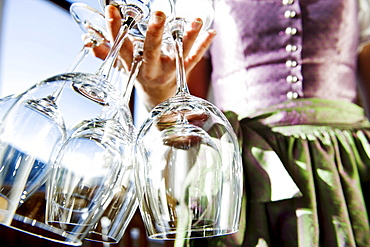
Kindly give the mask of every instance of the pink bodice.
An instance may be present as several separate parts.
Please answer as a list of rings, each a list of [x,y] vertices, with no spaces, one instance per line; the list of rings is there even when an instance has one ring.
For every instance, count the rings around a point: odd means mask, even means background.
[[[314,97],[354,102],[356,98],[356,63],[357,49],[359,41],[357,16],[358,10],[358,4],[356,0],[215,0],[215,20],[212,26],[218,33],[211,48],[212,66],[213,66],[212,83],[214,102],[222,110],[231,110],[239,114],[244,115],[252,111],[289,100]]]

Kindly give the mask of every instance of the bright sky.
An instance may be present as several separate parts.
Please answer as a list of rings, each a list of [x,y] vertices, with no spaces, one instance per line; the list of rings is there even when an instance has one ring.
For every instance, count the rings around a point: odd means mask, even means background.
[[[70,16],[69,13],[51,2],[44,0],[24,0],[20,1],[10,0],[0,0],[5,1],[4,6],[3,18],[1,22],[2,26],[2,30],[0,46],[0,97],[15,93],[24,91],[29,87],[39,81],[54,75],[62,73],[66,70],[83,45],[81,37],[83,32]],[[101,61],[91,56],[90,56],[81,69],[90,72],[95,72]],[[75,2],[84,2],[101,11],[98,0],[81,0]]]
[[[83,46],[81,36],[83,32],[70,16],[68,12],[47,0],[0,0],[0,4],[5,1],[1,23],[0,62],[0,98],[12,94],[16,94],[25,91],[31,86],[40,81],[58,74],[64,73]],[[91,55],[86,58],[78,71],[90,72],[94,73],[101,63],[101,60],[96,58]],[[140,125],[142,121],[146,119],[147,113],[142,104],[136,100],[135,113],[135,124]],[[98,0],[70,0],[70,2],[82,2],[102,12]]]

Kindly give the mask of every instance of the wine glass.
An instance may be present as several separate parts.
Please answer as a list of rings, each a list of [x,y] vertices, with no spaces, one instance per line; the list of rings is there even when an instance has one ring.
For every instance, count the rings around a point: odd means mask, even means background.
[[[201,128],[188,122],[184,115],[179,114],[177,122],[161,130],[157,123],[157,129],[151,128],[144,130],[145,136],[138,143],[137,147],[140,151],[139,168],[137,182],[141,185],[138,189],[142,214],[150,238],[177,239],[192,237],[201,237],[210,236],[209,231],[216,226],[221,217],[221,212],[219,208],[219,203],[222,198],[222,153],[218,146],[210,135]]]
[[[234,233],[238,230],[242,193],[242,168],[240,152],[236,136],[229,122],[221,111],[209,102],[191,95],[187,87],[183,56],[183,46],[182,41],[185,25],[196,17],[202,18],[204,30],[208,28],[213,18],[213,8],[209,1],[175,0],[176,19],[168,24],[168,30],[174,38],[175,46],[178,90],[175,95],[152,109],[147,120],[143,124],[139,131],[136,144],[137,160],[136,180],[141,212],[150,238],[163,239],[183,239],[216,236]]]
[[[66,132],[63,119],[60,115],[47,110],[48,105],[37,105],[37,101],[28,100],[16,104],[10,109],[1,126],[1,134],[0,138],[1,144],[1,181],[1,198],[7,201],[7,206],[4,212],[5,216],[0,221],[1,223],[10,224],[14,212],[18,206],[28,178],[31,172],[34,166],[37,172],[38,182],[43,183],[47,175],[48,166],[42,165],[48,163],[50,158],[53,154],[54,148],[58,148],[66,137],[65,132]],[[42,166],[42,170],[37,171],[38,166]],[[41,112],[46,114],[39,114]]]
[[[52,175],[47,184],[48,192],[47,199],[47,213],[46,217],[47,223],[72,232],[78,232],[79,238],[99,242],[118,243],[122,237],[127,226],[137,208],[136,189],[132,177],[133,164],[132,159],[133,139],[136,133],[128,106],[129,97],[124,96],[131,93],[127,90],[122,97],[128,101],[120,101],[121,107],[108,105],[104,106],[99,117],[89,120],[83,120],[76,128],[71,136],[60,150],[58,156],[64,158],[59,158],[54,162]],[[74,201],[76,197],[84,198],[86,204],[82,206],[80,202],[77,207],[69,202]],[[99,171],[104,170],[113,170],[108,173],[97,172],[87,174],[83,172],[87,167]],[[73,177],[78,183],[73,189],[65,191],[71,184],[69,177]],[[90,157],[76,161],[72,157],[81,157]],[[74,189],[78,184],[80,188],[83,183],[84,190]],[[80,218],[85,214],[92,216],[88,218]],[[106,162],[107,156],[111,157]],[[88,191],[88,195],[83,195]],[[96,150],[91,149],[95,146]],[[104,160],[100,159],[104,156]],[[103,201],[99,202],[104,197]]]
[[[55,76],[38,83],[22,94],[17,101],[7,113],[1,126],[0,134],[1,150],[1,172],[0,177],[1,189],[1,193],[0,197],[2,202],[0,210],[0,222],[5,225],[10,226],[16,209],[18,205],[27,180],[31,172],[32,167],[38,167],[34,164],[42,164],[40,172],[31,179],[37,180],[35,186],[41,186],[44,181],[47,177],[50,166],[50,161],[55,159],[54,158],[67,136],[65,116],[68,115],[65,111],[66,107],[71,112],[76,112],[75,114],[84,116],[87,115],[92,119],[91,115],[96,116],[102,106],[110,102],[115,102],[119,100],[119,95],[111,85],[101,83],[94,87],[108,95],[102,105],[96,106],[99,101],[84,97],[83,99],[79,98],[78,104],[81,108],[81,112],[77,111],[65,102],[67,101],[72,105],[76,104],[75,88],[66,87],[72,80],[74,85],[85,85],[85,89],[90,83],[94,85],[101,81],[101,76],[91,75],[83,77],[88,74],[80,73],[66,73],[64,74]],[[68,98],[62,103],[64,97]]]
[[[107,42],[107,38],[108,34],[106,29],[105,18],[100,12],[84,3],[72,3],[69,10],[72,18],[76,22],[85,34],[84,43],[82,48],[68,68],[66,73],[76,71],[83,60],[91,51],[95,47]],[[20,203],[24,203],[40,186],[40,184],[44,184],[47,177],[44,174],[44,181],[39,181],[40,172],[45,172],[47,164],[37,161],[36,161],[30,174],[21,198]],[[58,98],[60,97],[65,84],[63,82],[52,94],[46,97],[46,100],[50,100],[52,106],[51,110],[57,111]]]
[[[122,103],[122,99],[112,98],[112,94],[119,93],[117,90],[108,93],[107,88],[100,88],[111,83],[106,80],[110,73],[122,43],[126,38],[130,30],[141,20],[147,18],[151,11],[150,6],[154,1],[129,0],[120,6],[123,17],[122,26],[116,39],[113,44],[111,49],[102,65],[95,74],[79,73],[72,74],[70,84],[73,90],[83,97],[101,105],[101,112],[97,120],[87,120],[95,118],[83,118],[78,123],[85,123],[83,126],[75,131],[60,151],[57,157],[63,157],[73,155],[84,152],[88,148],[82,148],[92,144],[99,146],[105,141],[104,135],[99,135],[103,138],[95,137],[89,140],[89,142],[80,143],[79,140],[84,139],[88,139],[84,133],[84,127],[89,126],[90,131],[106,133],[112,129],[112,126],[117,126],[113,129],[121,129],[116,134],[128,133],[121,138],[131,138],[129,141],[125,142],[125,149],[130,150],[129,145],[133,143],[131,135],[135,132],[130,127],[132,123],[132,119],[125,114],[120,118],[120,107],[125,108],[127,102]],[[102,209],[111,203],[113,194],[116,188],[123,184],[117,179],[103,185],[112,189],[103,189],[104,196],[93,197],[82,207],[78,209],[89,212],[86,219],[83,213],[78,218],[68,218],[68,212],[74,212],[77,214],[82,211],[76,209],[74,204],[67,203],[74,200],[74,194],[68,194],[61,198],[58,193],[64,189],[58,190],[63,187],[54,182],[67,183],[64,187],[68,185],[69,181],[65,179],[65,175],[77,173],[73,169],[79,169],[78,166],[69,165],[71,159],[63,160],[57,159],[53,166],[53,172],[52,179],[50,179],[48,185],[46,222],[63,229],[66,227],[81,238],[85,236],[87,230],[93,226],[104,211]],[[130,173],[126,171],[129,163],[125,163],[119,171],[125,176]],[[57,208],[63,208],[67,214],[60,213]],[[106,165],[103,161],[97,162],[97,166],[102,165]],[[126,153],[120,156],[131,157],[133,156]],[[97,121],[99,121],[99,126],[92,128]],[[80,179],[82,182],[86,179],[81,176]],[[113,171],[118,166],[113,166]],[[127,95],[130,90],[126,89]],[[111,237],[109,232],[106,236]],[[94,207],[90,212],[90,207]],[[69,227],[72,223],[74,227]],[[127,100],[128,97],[122,97]],[[88,227],[83,226],[86,223]],[[64,78],[68,75],[64,74]],[[117,175],[117,178],[122,177]],[[82,80],[75,80],[79,78]]]
[[[0,223],[1,241],[2,246],[12,247],[27,246],[51,246],[55,247],[60,246],[60,247],[67,246],[81,246],[82,242],[72,235],[67,233],[64,231],[50,226],[38,221],[33,220],[35,219],[25,217],[20,215],[15,215],[9,227]]]
[[[133,172],[133,164],[126,163],[125,166],[128,167],[127,171],[127,175],[124,176],[123,182],[116,187],[113,200],[110,203],[97,223],[89,232],[85,239],[92,241],[111,243],[118,243],[122,238],[127,227],[135,212],[138,205],[136,197],[136,187],[134,183]],[[134,51],[132,64],[127,79],[126,87],[124,91],[122,104],[128,105],[133,87],[135,79],[140,67],[142,61],[143,47],[143,41],[146,33],[139,30],[147,25],[148,18],[145,18],[131,29],[129,33],[133,40]],[[172,19],[174,6],[172,0],[159,1],[155,0],[150,7],[152,12],[158,9],[165,10],[168,20]],[[162,2],[159,5],[158,2]]]
[[[132,137],[115,118],[119,114],[115,113],[110,119],[106,114],[103,119],[97,119],[84,124],[71,135],[60,150],[56,159],[53,165],[53,171],[50,178],[47,183],[47,201],[46,220],[47,224],[57,227],[77,236],[81,241],[101,216],[105,209],[112,199],[116,189],[123,184],[122,179],[127,176],[127,171],[131,169],[132,165]],[[135,203],[136,198],[134,198],[133,203]]]
[[[70,14],[73,19],[79,26],[84,32],[84,44],[81,50],[67,70],[66,72],[71,72],[76,71],[78,67],[82,61],[89,53],[93,48],[109,41],[107,39],[108,35],[106,26],[105,17],[99,11],[83,3],[72,3],[70,9]]]
[[[53,143],[59,145],[66,137],[66,129],[63,118],[57,107],[57,100],[61,93],[64,85],[53,85],[54,91],[46,97],[31,99],[20,104],[15,112],[11,113],[6,124],[9,128],[3,132],[16,131],[24,131],[22,139],[19,140],[18,144],[13,140],[13,145],[23,146],[24,140],[35,140],[34,144],[27,142],[32,146],[37,147],[38,151],[34,150],[34,154],[29,156],[38,156],[37,152],[41,152],[41,145],[38,143],[44,143],[47,138],[47,144],[43,146],[45,149],[42,160],[35,159],[33,163],[28,164],[32,166],[18,206],[21,206],[30,196],[36,192],[45,181],[49,170],[47,154],[52,153],[51,151],[54,147]],[[105,20],[104,16],[92,8],[84,4],[71,4],[70,13],[73,18],[88,35],[85,41],[83,48],[67,71],[75,70],[91,49],[89,49],[105,41],[106,30],[105,29]],[[6,114],[11,107],[22,95],[16,95],[8,96],[0,105],[5,108],[2,113]],[[8,156],[8,160],[15,161],[17,156],[13,153],[9,152],[13,157]],[[23,128],[24,121],[27,121],[32,118],[32,122]],[[47,137],[47,132],[46,127],[51,129],[55,132],[49,132],[51,138]],[[44,130],[44,133],[40,133],[40,128]],[[19,149],[29,149],[23,147]],[[38,84],[33,87],[37,88]],[[33,117],[29,117],[31,113]]]
[[[125,124],[130,126],[128,133],[131,133],[131,141],[125,143],[127,149],[132,151],[128,153],[121,153],[122,160],[121,182],[117,183],[112,191],[113,199],[107,202],[107,205],[103,205],[104,209],[100,212],[98,220],[90,229],[85,238],[85,240],[107,243],[118,243],[121,239],[138,206],[136,191],[133,175],[133,159],[129,158],[133,155],[133,140],[136,134],[136,131],[130,118],[130,124],[127,122],[129,118],[126,116],[114,124],[120,125],[120,123],[125,122]],[[122,104],[124,109],[129,110],[128,106],[133,86],[134,81],[142,60],[142,47],[143,43],[141,40],[134,43],[134,57],[129,75],[127,77],[127,83],[122,98]],[[103,122],[111,121],[106,115],[100,119]],[[100,126],[103,132],[107,125],[105,125]],[[114,80],[122,80],[118,73],[118,77]],[[81,131],[77,129],[76,132]]]

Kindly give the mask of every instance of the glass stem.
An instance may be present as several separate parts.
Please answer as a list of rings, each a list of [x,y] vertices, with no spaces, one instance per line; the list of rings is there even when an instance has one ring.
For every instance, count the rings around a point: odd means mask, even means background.
[[[130,28],[135,25],[136,21],[140,19],[141,15],[139,14],[134,17],[130,16],[128,16],[126,20],[121,27],[117,36],[106,58],[96,73],[96,75],[100,76],[104,78],[107,78],[114,63],[118,55],[118,53],[125,39],[127,38]]]
[[[177,91],[176,94],[190,94],[187,84],[186,80],[186,76],[184,63],[183,50],[183,38],[184,26],[185,22],[183,18],[179,18],[174,21],[178,23],[174,25],[176,26],[172,33],[175,42],[176,64],[177,87]]]
[[[83,60],[89,53],[92,47],[93,47],[96,45],[96,41],[95,41],[91,39],[89,42],[85,43],[83,47],[77,55],[70,66],[68,68],[65,73],[71,73],[75,71],[79,66]],[[56,104],[58,103],[58,99],[59,99],[62,92],[66,83],[66,81],[64,81],[63,84],[50,95],[48,97],[49,101],[50,100]]]
[[[135,80],[142,62],[143,46],[143,41],[139,40],[141,41],[136,41],[134,44],[134,55],[132,64],[130,72],[128,76],[128,80],[125,91],[124,90],[123,100],[124,104],[128,105],[131,95]]]
[[[78,54],[75,58],[72,63],[67,70],[66,73],[74,72],[79,66],[85,57],[89,54],[90,50],[90,47],[87,47],[85,44]]]

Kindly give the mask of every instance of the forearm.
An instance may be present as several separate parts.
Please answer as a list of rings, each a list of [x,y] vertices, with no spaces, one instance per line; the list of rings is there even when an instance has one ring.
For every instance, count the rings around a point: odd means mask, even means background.
[[[370,118],[370,45],[368,45],[364,47],[362,51],[359,55],[358,64],[359,76],[360,78],[359,87],[361,95],[362,102],[366,112],[368,118]]]
[[[146,109],[149,111],[154,107],[160,103],[161,103],[174,95],[176,91],[176,83],[175,81],[172,83],[168,83],[164,85],[154,87],[146,86],[140,83],[136,83],[135,87],[137,90],[138,95]]]
[[[360,85],[361,95],[362,103],[365,110],[366,115],[370,120],[370,82],[369,80],[368,82],[365,86],[364,84]]]

